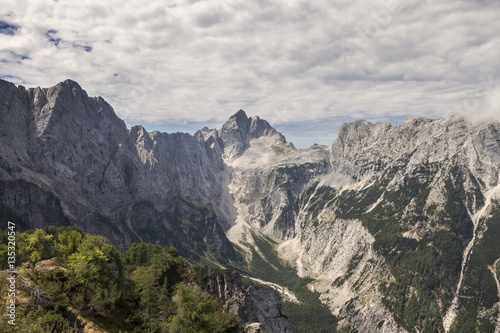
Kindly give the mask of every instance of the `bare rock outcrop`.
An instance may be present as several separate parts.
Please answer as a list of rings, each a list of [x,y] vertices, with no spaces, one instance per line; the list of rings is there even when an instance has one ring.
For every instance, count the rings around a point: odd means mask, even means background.
[[[244,332],[259,332],[288,333],[292,332],[288,321],[281,312],[282,302],[280,295],[275,291],[267,287],[256,285],[244,287],[239,273],[233,271],[232,273],[215,276],[202,284],[202,288],[209,293],[215,296],[219,301],[220,307],[222,311],[234,313],[239,316],[241,325],[245,328]]]

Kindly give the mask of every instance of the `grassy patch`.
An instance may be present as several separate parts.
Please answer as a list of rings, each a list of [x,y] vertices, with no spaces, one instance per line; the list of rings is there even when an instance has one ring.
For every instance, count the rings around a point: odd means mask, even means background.
[[[322,304],[319,299],[320,294],[309,290],[306,285],[312,281],[311,279],[300,278],[297,274],[296,269],[280,260],[278,256],[275,248],[277,244],[269,238],[254,233],[253,235],[256,244],[263,256],[263,257],[256,251],[252,249],[252,260],[249,265],[249,270],[252,276],[267,281],[286,287],[295,294],[300,303],[284,302],[283,307],[283,314],[286,315],[291,325],[293,332],[298,333],[329,333],[336,332],[337,320],[331,313],[327,307]]]

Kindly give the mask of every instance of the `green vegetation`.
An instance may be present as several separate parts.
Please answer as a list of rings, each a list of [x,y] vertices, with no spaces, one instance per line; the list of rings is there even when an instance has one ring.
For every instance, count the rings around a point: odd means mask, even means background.
[[[498,309],[488,314],[486,310],[494,308],[495,304],[499,302],[497,287],[494,277],[488,266],[493,266],[495,262],[500,256],[500,226],[498,223],[500,220],[500,201],[494,201],[492,211],[489,218],[486,222],[487,228],[482,238],[476,240],[474,248],[470,256],[464,276],[460,293],[459,306],[459,313],[450,331],[454,333],[472,332],[477,328],[478,331],[486,333],[493,332],[495,329],[493,324],[498,316]]]
[[[215,212],[211,206],[192,200],[178,199],[172,212],[165,212],[157,209],[151,201],[143,200],[136,202],[132,207],[129,219],[134,222],[134,232],[130,231],[131,239],[138,242],[137,234],[145,242],[154,243],[159,242],[176,248],[182,256],[193,262],[211,261],[223,263],[241,260],[237,256],[232,245],[226,237],[223,230],[219,224]],[[164,228],[167,222],[170,228]]]
[[[319,226],[319,220],[318,216],[321,211],[332,201],[336,194],[336,190],[327,186],[322,186],[324,187],[317,188],[314,197],[312,197],[307,208],[311,214],[311,218],[314,226]]]
[[[319,299],[319,293],[312,292],[307,288],[307,284],[312,280],[298,277],[296,269],[286,264],[279,259],[275,249],[276,244],[270,239],[258,234],[252,234],[256,244],[264,258],[254,249],[249,267],[249,274],[255,277],[286,287],[295,294],[300,304],[284,301],[282,312],[287,317],[293,331],[294,332],[323,333],[331,333],[336,331],[336,327],[337,321],[326,306],[322,305]]]
[[[316,183],[307,188],[302,195],[286,207],[277,222],[278,226],[285,226],[288,220],[301,209],[306,209],[312,225],[319,227],[318,215],[327,205],[336,207],[335,216],[345,219],[359,219],[375,238],[374,249],[383,256],[395,280],[380,282],[379,289],[384,296],[383,302],[393,314],[398,324],[411,332],[443,332],[442,318],[451,304],[460,275],[463,251],[473,235],[473,225],[469,212],[484,206],[485,199],[481,193],[479,181],[471,174],[465,175],[458,166],[452,167],[444,184],[444,193],[446,200],[442,205],[433,204],[426,206],[435,172],[441,168],[439,164],[428,163],[421,166],[410,175],[406,175],[401,186],[396,190],[390,191],[386,188],[395,175],[400,173],[399,167],[388,170],[380,179],[373,179],[374,184],[361,191],[345,191],[339,194],[327,187],[318,188]],[[498,315],[495,305],[499,300],[494,276],[489,269],[500,256],[500,225],[500,206],[496,206],[487,222],[487,229],[482,238],[477,239],[466,269],[459,300],[459,314],[450,332],[493,332],[495,319]],[[258,274],[265,275],[272,282],[272,268],[266,267],[264,261],[256,253],[251,269]],[[419,241],[403,237],[403,233],[415,227],[419,225]],[[472,185],[468,191],[463,188],[467,175]],[[408,157],[403,156],[401,162],[404,166]],[[283,268],[266,258],[273,266]],[[381,202],[368,212],[381,197]],[[351,266],[357,265],[355,256]]]
[[[174,248],[145,243],[133,244],[122,254],[103,237],[90,235],[72,227],[49,228],[31,230],[16,234],[17,260],[24,265],[19,271],[16,314],[16,327],[6,324],[5,307],[0,308],[0,324],[3,332],[77,332],[84,327],[92,328],[99,332],[107,331],[112,332],[236,332],[239,318],[235,314],[218,312],[218,300],[196,287],[192,287],[197,278],[196,271],[189,268],[189,264]],[[7,257],[7,232],[1,231],[0,236],[0,257],[2,269],[6,269]],[[4,270],[0,275],[0,296],[4,304],[7,299],[7,274]],[[206,272],[212,271],[205,267]]]
[[[466,199],[462,183],[455,179],[461,179],[457,167],[450,171],[450,178],[445,181],[445,188],[447,200],[443,208],[439,209],[435,206],[423,209],[430,191],[430,182],[432,178],[432,170],[436,168],[431,165],[424,165],[413,174],[406,177],[402,186],[396,191],[384,191],[397,169],[389,171],[382,179],[376,180],[374,185],[360,192],[352,191],[342,193],[336,200],[338,218],[358,218],[375,238],[374,248],[383,255],[395,279],[393,283],[380,282],[380,290],[384,296],[384,303],[394,314],[396,321],[410,332],[443,332],[442,317],[451,303],[460,274],[462,254],[468,241],[472,238],[472,224],[465,205]],[[428,224],[431,216],[441,228],[425,234],[420,241],[406,238],[401,235],[418,222]],[[384,200],[368,213],[367,208],[373,205],[384,194]],[[412,204],[412,214],[404,215],[405,209]]]
[[[176,314],[172,318],[169,324],[169,331],[173,332],[200,333],[204,332],[209,333],[219,333],[231,331],[235,331],[238,324],[238,320],[237,316],[231,313],[221,313],[217,311],[218,307],[218,301],[212,296],[202,291],[199,287],[191,288],[181,284],[177,288],[176,293],[178,297]]]

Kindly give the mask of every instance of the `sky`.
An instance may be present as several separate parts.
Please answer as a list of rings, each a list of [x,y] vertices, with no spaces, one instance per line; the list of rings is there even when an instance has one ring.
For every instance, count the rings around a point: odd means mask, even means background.
[[[92,96],[103,96],[128,126],[142,124],[149,130],[194,132],[203,127],[219,128],[233,114],[242,108],[250,116],[259,116],[268,121],[298,147],[307,147],[314,143],[330,145],[343,122],[364,119],[375,121],[388,120],[397,125],[409,117],[437,118],[453,114],[463,114],[475,119],[500,116],[500,1],[496,0],[313,0],[253,0],[166,0],[162,1],[102,0],[71,1],[67,0],[0,0],[0,78],[29,87],[49,87],[67,79],[75,80]]]

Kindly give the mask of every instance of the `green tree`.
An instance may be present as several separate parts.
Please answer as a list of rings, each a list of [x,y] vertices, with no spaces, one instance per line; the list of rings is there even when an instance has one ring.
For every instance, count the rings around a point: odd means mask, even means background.
[[[176,293],[178,298],[176,302],[177,308],[177,314],[171,318],[169,329],[170,333],[214,333],[231,332],[236,330],[238,325],[238,317],[232,313],[223,313],[217,312],[218,308],[218,302],[216,298],[203,291],[198,287],[193,288],[180,284],[177,288]]]
[[[56,232],[55,239],[55,245],[56,255],[59,263],[64,264],[67,262],[69,256],[74,253],[78,251],[78,247],[82,242],[84,237],[84,233],[80,230],[75,228],[62,228]]]
[[[127,251],[124,256],[127,263],[131,265],[140,266],[149,264],[153,256],[160,253],[164,250],[161,245],[148,243],[142,243],[134,243],[129,246]]]
[[[17,242],[19,251],[19,255],[21,259],[22,265],[31,265],[43,259],[47,259],[53,254],[51,250],[53,245],[52,241],[53,235],[48,235],[44,230],[40,229],[36,229],[31,232],[18,234]]]
[[[131,273],[131,277],[139,291],[141,308],[149,315],[154,316],[164,316],[172,313],[172,303],[170,299],[171,294],[174,290],[175,285],[183,280],[188,275],[188,263],[184,258],[180,257],[175,249],[168,247],[164,248],[155,244],[140,243],[138,244],[132,244],[124,256],[127,263],[132,263],[136,266]]]
[[[105,281],[110,268],[110,264],[114,263],[120,268],[120,254],[104,237],[100,236],[87,235],[78,247],[78,252],[71,254],[68,258],[68,266],[75,274],[79,279],[80,283],[91,282]]]

